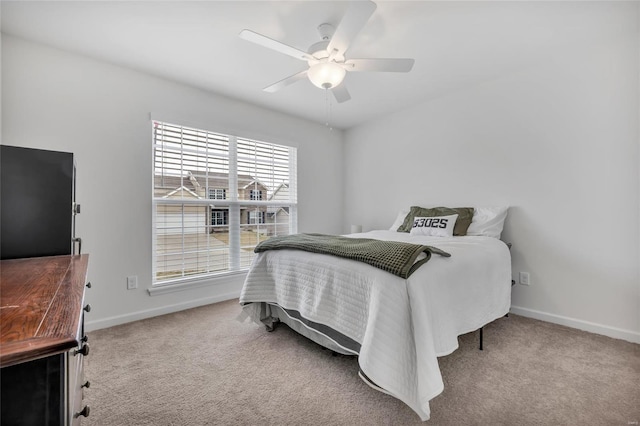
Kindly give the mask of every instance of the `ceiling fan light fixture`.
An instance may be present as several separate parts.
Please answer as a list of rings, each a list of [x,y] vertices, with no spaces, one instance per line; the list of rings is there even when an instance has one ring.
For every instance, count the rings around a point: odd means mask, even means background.
[[[347,71],[341,66],[334,62],[320,62],[310,67],[307,73],[309,79],[316,87],[324,89],[330,89],[339,85],[344,79]]]

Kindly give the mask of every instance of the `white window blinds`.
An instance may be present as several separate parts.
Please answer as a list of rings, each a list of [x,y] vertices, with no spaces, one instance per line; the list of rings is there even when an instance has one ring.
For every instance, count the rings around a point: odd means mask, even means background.
[[[160,122],[153,120],[153,153],[154,159],[153,215],[154,229],[153,242],[154,264],[153,268],[154,284],[162,284],[186,278],[247,270],[254,255],[253,250],[258,243],[275,235],[284,235],[297,232],[296,149],[289,147]]]

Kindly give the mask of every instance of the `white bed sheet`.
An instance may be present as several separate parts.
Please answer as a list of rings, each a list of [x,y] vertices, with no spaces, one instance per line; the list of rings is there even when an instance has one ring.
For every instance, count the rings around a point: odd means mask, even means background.
[[[267,251],[256,255],[242,289],[239,303],[262,302],[274,303],[284,308],[298,311],[306,319],[326,325],[360,343],[359,364],[362,370],[379,388],[408,404],[424,421],[430,417],[429,401],[442,392],[443,384],[436,357],[451,354],[458,346],[457,336],[477,329],[507,313],[510,307],[511,267],[509,250],[504,242],[491,237],[428,237],[381,230],[348,236],[432,245],[450,253],[450,258],[435,255],[406,280],[363,263],[331,256],[292,250]],[[259,324],[257,304],[245,305],[245,311]]]

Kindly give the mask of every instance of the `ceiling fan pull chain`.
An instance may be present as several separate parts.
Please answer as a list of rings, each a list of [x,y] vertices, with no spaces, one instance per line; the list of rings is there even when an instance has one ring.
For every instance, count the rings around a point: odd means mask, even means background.
[[[326,89],[324,90],[325,98],[325,117],[326,115],[325,126],[328,127],[329,127],[329,107],[328,90]]]
[[[330,124],[331,118],[331,114],[332,110],[331,109],[331,101],[329,95],[329,89],[325,89],[325,102],[326,120],[325,124],[329,129],[331,131],[333,130]]]

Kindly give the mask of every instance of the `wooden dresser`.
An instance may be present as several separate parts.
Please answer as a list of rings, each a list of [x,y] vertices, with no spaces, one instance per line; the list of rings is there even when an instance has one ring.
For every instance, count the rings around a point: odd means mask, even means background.
[[[89,407],[83,404],[83,389],[90,386],[83,376],[83,360],[89,353],[89,346],[84,331],[84,313],[90,311],[90,305],[84,305],[85,288],[92,286],[86,282],[88,262],[88,254],[41,257],[0,261],[0,374],[1,390],[0,420],[2,425],[79,425],[81,417],[89,415]]]

